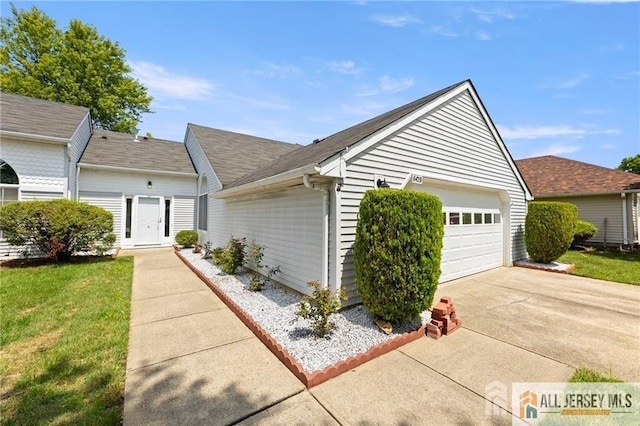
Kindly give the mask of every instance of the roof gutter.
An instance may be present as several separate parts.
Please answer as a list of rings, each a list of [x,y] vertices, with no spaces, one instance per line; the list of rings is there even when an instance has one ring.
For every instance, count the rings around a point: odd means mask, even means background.
[[[96,165],[94,164],[78,163],[78,165],[86,169],[102,170],[109,171],[120,171],[142,173],[150,174],[167,175],[177,176],[192,177],[197,178],[198,174],[194,172],[187,172],[165,171],[154,170],[146,169],[132,168],[117,166]]]
[[[312,164],[295,169],[276,175],[238,186],[227,189],[223,189],[213,194],[212,197],[219,199],[233,198],[234,197],[255,193],[281,182],[306,175],[316,174],[320,173],[320,166],[317,164]]]
[[[71,138],[65,138],[32,134],[12,131],[0,130],[0,136],[5,137],[20,139],[24,139],[37,142],[50,143],[56,144],[65,145],[65,146],[71,142]]]
[[[541,194],[535,195],[535,199],[548,198],[559,198],[573,196],[585,196],[608,195],[617,195],[623,193],[640,193],[640,188],[636,189],[622,190],[606,191],[602,192],[574,193],[545,194]]]

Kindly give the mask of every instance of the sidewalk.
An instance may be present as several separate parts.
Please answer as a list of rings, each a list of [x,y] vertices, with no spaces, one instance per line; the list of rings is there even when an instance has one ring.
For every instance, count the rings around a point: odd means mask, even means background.
[[[513,382],[534,381],[566,381],[574,370],[561,363],[502,341],[464,328],[438,341],[426,338],[411,343],[318,386],[308,390],[278,360],[175,255],[172,249],[149,249],[135,251],[131,320],[124,409],[124,425],[306,424],[310,425],[355,424],[511,424],[510,394],[495,400],[493,404],[485,399],[487,385],[498,379],[508,386]]]

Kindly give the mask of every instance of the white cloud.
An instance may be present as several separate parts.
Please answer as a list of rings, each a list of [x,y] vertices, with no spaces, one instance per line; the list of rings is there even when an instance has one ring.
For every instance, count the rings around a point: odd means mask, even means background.
[[[620,129],[614,128],[606,129],[592,128],[594,127],[579,128],[571,126],[518,126],[512,127],[497,125],[498,129],[503,138],[507,139],[524,140],[529,140],[545,138],[570,137],[575,138],[581,138],[588,135],[607,135],[612,136],[621,134]]]
[[[341,109],[344,113],[352,115],[361,116],[371,117],[382,112],[387,108],[387,104],[381,102],[373,101],[367,101],[363,102],[346,104],[341,105]]]
[[[359,67],[352,61],[333,61],[327,64],[330,70],[339,73],[349,75],[358,75],[362,73],[363,69]]]
[[[601,149],[608,149],[606,150],[613,149],[615,146],[613,144],[606,142],[604,144],[603,142],[600,146]]]
[[[475,7],[471,7],[471,12],[475,14],[478,19],[488,23],[492,23],[496,18],[499,18],[511,20],[515,18],[515,14],[500,8],[495,9],[491,10],[483,10]]]
[[[476,35],[476,39],[482,41],[487,41],[492,39],[493,37],[493,35],[485,31],[479,31],[474,35]]]
[[[420,23],[422,22],[418,19],[408,15],[375,15],[370,18],[374,21],[383,25],[388,26],[399,28],[404,27],[407,25],[416,23]]]
[[[447,37],[459,37],[459,34],[450,29],[446,26],[442,25],[437,25],[439,26],[433,26],[431,27],[431,31],[436,34],[439,35]]]
[[[569,145],[560,143],[556,143],[549,146],[539,151],[533,153],[531,156],[534,157],[550,155],[555,155],[553,156],[564,154],[572,153],[578,151],[581,147],[574,145]]]
[[[600,50],[604,52],[615,51],[621,51],[625,49],[624,45],[621,43],[617,43],[619,44],[605,45],[600,48]]]
[[[640,71],[633,71],[614,76],[615,79],[622,80],[632,80],[637,78],[640,77]]]
[[[578,110],[578,113],[585,115],[606,115],[611,114],[614,112],[613,111],[609,109],[597,108],[585,108],[587,109],[582,109]]]
[[[173,98],[193,100],[205,99],[211,96],[214,90],[214,85],[204,79],[194,77],[170,72],[162,66],[147,62],[142,61],[140,62],[130,62],[133,77],[137,79],[147,87],[152,95],[162,97],[164,96]]]
[[[254,75],[273,78],[285,78],[299,73],[300,69],[292,65],[287,64],[263,63],[262,68],[250,71]]]
[[[590,74],[585,72],[579,74],[572,77],[560,80],[552,80],[540,83],[535,88],[542,89],[548,89],[559,90],[570,89],[574,88],[578,86],[590,78]]]
[[[606,4],[615,3],[625,3],[638,2],[638,0],[570,0],[571,2],[580,3],[602,3]]]
[[[248,106],[252,106],[257,108],[269,110],[286,110],[290,109],[290,105],[281,99],[276,98],[269,100],[257,99],[240,95],[229,93],[227,93],[222,96],[224,97],[238,101],[239,101]]]
[[[382,94],[390,94],[399,92],[408,89],[414,85],[414,78],[401,78],[397,79],[387,76],[389,75],[384,75],[379,78],[378,85],[372,88],[367,88],[358,94],[358,96],[370,96]]]

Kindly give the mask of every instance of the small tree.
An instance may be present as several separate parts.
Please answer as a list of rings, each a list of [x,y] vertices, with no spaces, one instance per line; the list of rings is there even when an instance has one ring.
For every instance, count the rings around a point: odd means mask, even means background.
[[[308,286],[315,288],[311,295],[305,295],[300,302],[296,316],[310,320],[312,328],[318,337],[325,337],[335,327],[335,323],[329,320],[330,315],[338,311],[341,306],[341,300],[347,300],[346,292],[342,289],[337,293],[333,294],[328,287],[322,287],[318,281],[308,282]]]
[[[571,244],[575,234],[578,211],[574,204],[561,202],[531,202],[528,207],[528,211],[525,222],[525,241],[527,252],[533,261],[541,263],[551,263],[567,251]]]
[[[441,272],[440,265],[443,239],[442,204],[437,197],[426,193],[404,190],[384,189],[367,191],[360,204],[354,255],[357,289],[364,304],[372,314],[390,322],[397,323],[414,319],[431,305]]]
[[[45,257],[61,261],[80,251],[91,250],[102,253],[111,248],[116,236],[112,234],[113,222],[113,217],[111,213],[100,207],[66,199],[60,199],[51,201],[24,201],[10,203],[0,208],[0,229],[9,243],[18,246],[32,245],[36,247]]]

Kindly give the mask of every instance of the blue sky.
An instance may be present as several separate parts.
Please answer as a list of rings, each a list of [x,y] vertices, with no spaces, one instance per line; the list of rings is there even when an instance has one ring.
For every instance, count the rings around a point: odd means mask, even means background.
[[[615,168],[623,157],[640,153],[640,6],[639,2],[579,2],[108,2],[14,2],[18,8],[38,7],[65,28],[72,17],[95,26],[99,32],[124,47],[135,77],[147,86],[154,100],[151,106],[156,113],[144,116],[139,133],[151,132],[155,137],[181,141],[188,122],[292,142],[306,144],[464,79],[471,79],[514,159],[551,154]],[[2,1],[2,16],[6,16],[10,3]]]

